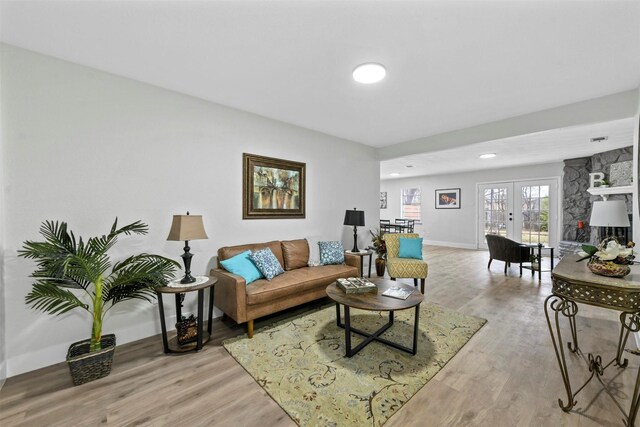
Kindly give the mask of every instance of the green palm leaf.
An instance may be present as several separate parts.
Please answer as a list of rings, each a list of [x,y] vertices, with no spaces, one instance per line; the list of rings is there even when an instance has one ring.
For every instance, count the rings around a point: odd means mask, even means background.
[[[158,255],[144,254],[132,256],[119,263],[114,265],[112,273],[105,283],[104,287],[105,291],[103,297],[105,302],[109,300],[113,304],[126,299],[143,299],[149,301],[155,298],[154,288],[160,286],[165,285],[173,276],[179,264],[173,260]]]
[[[88,310],[88,305],[79,300],[72,292],[68,290],[60,289],[56,283],[51,281],[41,280],[34,284],[31,292],[25,297],[25,301],[28,305],[32,305],[34,309],[43,311],[55,315],[63,314],[75,308],[80,308]]]

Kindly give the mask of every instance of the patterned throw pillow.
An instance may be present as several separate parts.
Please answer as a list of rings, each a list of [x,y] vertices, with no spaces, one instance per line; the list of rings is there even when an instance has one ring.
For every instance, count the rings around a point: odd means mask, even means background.
[[[265,248],[252,253],[250,257],[267,280],[271,280],[276,276],[285,273],[280,263],[276,257],[273,253],[270,248]]]
[[[322,242],[318,242],[320,254],[320,265],[340,264],[344,263],[344,250],[341,241],[324,241]]]

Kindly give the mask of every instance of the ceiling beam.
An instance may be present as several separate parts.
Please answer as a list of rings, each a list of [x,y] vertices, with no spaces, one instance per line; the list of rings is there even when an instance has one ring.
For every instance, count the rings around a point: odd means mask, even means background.
[[[467,128],[417,139],[380,148],[378,152],[380,161],[421,153],[444,150],[471,144],[555,129],[609,121],[632,117],[638,113],[638,106],[640,89],[633,89],[627,91],[562,106]]]

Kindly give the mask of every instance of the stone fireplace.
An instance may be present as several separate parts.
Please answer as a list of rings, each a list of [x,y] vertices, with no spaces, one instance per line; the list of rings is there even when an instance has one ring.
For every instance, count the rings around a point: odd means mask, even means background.
[[[593,196],[587,191],[590,185],[589,178],[589,172],[604,172],[605,178],[610,179],[610,168],[612,164],[632,160],[633,152],[633,146],[599,153],[592,156],[565,160],[563,183],[563,218],[561,240],[559,244],[559,254],[561,258],[564,254],[575,252],[584,243],[596,244],[599,240],[597,227],[589,227],[592,202],[598,200],[602,200],[601,196]],[[608,200],[625,200],[628,214],[632,213],[632,194],[615,194],[608,196]],[[626,231],[628,235],[632,236],[630,229],[626,230],[617,229],[616,233],[622,233]],[[583,228],[579,227],[581,221]]]

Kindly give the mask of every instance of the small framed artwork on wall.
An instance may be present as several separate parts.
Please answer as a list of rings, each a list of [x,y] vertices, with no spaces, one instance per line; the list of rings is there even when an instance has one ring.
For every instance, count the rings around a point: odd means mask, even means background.
[[[380,192],[380,209],[387,209],[387,192]]]
[[[305,174],[306,164],[304,163],[243,153],[243,219],[305,218]]]
[[[460,188],[455,188],[451,189],[435,189],[435,209],[459,209],[461,200],[460,199]]]

